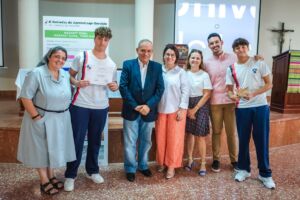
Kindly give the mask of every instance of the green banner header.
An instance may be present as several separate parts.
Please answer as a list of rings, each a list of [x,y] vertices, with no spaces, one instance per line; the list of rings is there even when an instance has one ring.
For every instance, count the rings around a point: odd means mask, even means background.
[[[48,38],[62,38],[79,39],[93,39],[94,37],[94,32],[92,31],[72,31],[54,30],[46,30],[45,33],[45,37]]]

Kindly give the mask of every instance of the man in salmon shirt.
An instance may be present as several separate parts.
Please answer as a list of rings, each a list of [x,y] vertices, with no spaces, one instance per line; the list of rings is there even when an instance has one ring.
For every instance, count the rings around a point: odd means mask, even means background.
[[[204,62],[205,68],[209,75],[212,83],[213,89],[210,103],[212,127],[212,148],[213,156],[212,171],[216,172],[220,172],[220,157],[221,135],[224,122],[227,138],[227,143],[229,154],[230,160],[233,167],[236,171],[237,163],[237,138],[235,128],[235,102],[228,97],[226,90],[226,73],[227,67],[233,64],[237,59],[235,55],[224,52],[222,48],[223,44],[223,41],[218,33],[211,33],[207,39],[208,43],[208,47],[211,49],[213,56]]]

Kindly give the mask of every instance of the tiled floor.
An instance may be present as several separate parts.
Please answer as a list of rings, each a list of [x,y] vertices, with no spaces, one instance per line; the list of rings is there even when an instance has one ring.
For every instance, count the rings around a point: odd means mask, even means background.
[[[75,190],[72,192],[64,192],[64,191],[52,198],[40,194],[37,174],[34,170],[26,168],[19,164],[0,164],[0,200],[9,199],[61,199],[65,200],[72,199],[169,199],[251,199],[278,199],[291,200],[300,199],[300,143],[296,144],[270,149],[270,160],[273,171],[273,177],[277,185],[276,190],[271,190],[264,188],[260,182],[256,179],[257,174],[255,153],[251,153],[252,163],[252,176],[244,182],[240,183],[234,181],[232,177],[232,170],[229,164],[228,157],[222,157],[221,173],[214,173],[210,169],[205,177],[199,177],[195,168],[193,172],[187,172],[182,169],[177,170],[175,178],[168,180],[164,179],[163,175],[155,171],[155,164],[151,164],[151,168],[154,173],[154,177],[150,178],[146,178],[138,173],[135,183],[128,182],[125,178],[121,164],[115,164],[100,170],[106,182],[98,186],[85,177],[84,170],[82,167],[75,183]],[[58,177],[62,178],[64,169],[57,170]],[[211,163],[211,159],[207,159],[208,167]]]

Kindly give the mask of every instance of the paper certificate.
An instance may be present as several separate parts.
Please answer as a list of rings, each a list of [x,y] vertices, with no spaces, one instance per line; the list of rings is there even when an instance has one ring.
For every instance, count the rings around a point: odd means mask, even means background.
[[[106,85],[111,82],[113,81],[114,68],[106,66],[95,66],[87,65],[86,69],[85,73],[86,72],[84,80],[87,80],[91,83],[89,84],[100,85]]]

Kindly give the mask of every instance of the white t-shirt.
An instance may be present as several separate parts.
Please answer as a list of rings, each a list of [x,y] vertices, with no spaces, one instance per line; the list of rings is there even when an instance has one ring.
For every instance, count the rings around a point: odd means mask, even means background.
[[[255,61],[254,58],[249,58],[249,59],[246,63],[242,64],[238,64],[234,62],[237,79],[239,83],[241,89],[247,88],[250,93],[255,91],[264,86],[264,82],[263,77],[264,77],[271,74],[270,70],[266,63],[262,61]],[[256,107],[260,106],[267,105],[266,93],[262,93],[262,94],[255,96],[255,97],[248,100],[241,98],[238,105],[238,108],[245,108]],[[230,67],[228,67],[226,75],[226,85],[234,85],[236,84],[232,76],[232,71],[231,73]]]
[[[198,70],[200,71],[194,73],[190,71],[187,72],[188,79],[190,84],[190,92],[189,97],[194,97],[203,96],[203,89],[212,90],[212,86],[211,81],[209,77],[208,73],[202,70]]]
[[[104,109],[108,107],[109,106],[108,91],[109,90],[107,86],[93,85],[88,85],[90,86],[80,88],[76,88],[76,89],[73,96],[73,105],[75,105],[81,107],[93,109]],[[107,55],[105,59],[100,59],[96,58],[92,52],[93,51],[87,51],[87,62],[86,66],[96,67],[98,66],[102,66],[109,67],[114,69],[113,81],[117,81],[117,68],[115,62],[108,56]],[[73,61],[71,68],[72,69],[78,73],[76,78],[77,80],[81,80],[82,75],[85,71],[85,69],[83,69],[83,64],[84,56],[82,51],[81,53],[77,55]]]
[[[176,112],[179,108],[186,109],[188,108],[189,83],[188,82],[185,70],[176,65],[172,70],[167,70],[164,65],[162,68],[163,73],[164,85],[165,89],[158,106],[158,112],[167,114]]]

